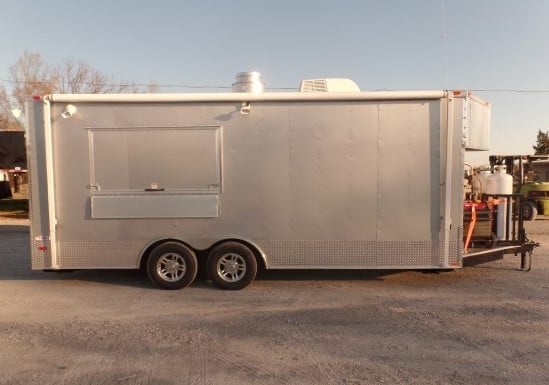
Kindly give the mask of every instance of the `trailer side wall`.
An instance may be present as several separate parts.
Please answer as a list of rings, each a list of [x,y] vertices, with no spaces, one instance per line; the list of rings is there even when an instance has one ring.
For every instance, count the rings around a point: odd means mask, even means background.
[[[55,101],[51,106],[53,182],[55,186],[56,255],[33,264],[33,268],[136,268],[146,247],[160,239],[178,239],[197,249],[206,248],[223,239],[235,238],[245,240],[257,246],[264,255],[269,268],[439,268],[459,265],[461,241],[462,157],[461,131],[452,129],[454,118],[448,118],[448,99],[409,99],[403,100],[322,100],[306,101],[261,100],[250,102],[250,114],[241,112],[241,102],[74,102],[78,112],[68,119],[59,118],[68,103]],[[35,236],[49,234],[47,226],[34,227]],[[41,147],[41,134],[34,132],[32,145]],[[43,209],[45,197],[32,197]],[[35,159],[34,169],[42,172]],[[449,179],[457,182],[447,186]]]

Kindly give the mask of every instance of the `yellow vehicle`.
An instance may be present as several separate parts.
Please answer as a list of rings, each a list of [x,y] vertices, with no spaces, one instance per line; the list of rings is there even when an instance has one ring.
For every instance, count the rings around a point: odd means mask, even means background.
[[[528,221],[536,219],[537,215],[549,215],[549,181],[543,177],[539,179],[541,168],[535,166],[549,162],[549,155],[493,155],[489,158],[492,169],[496,165],[505,165],[509,174],[513,175],[514,181],[514,192],[522,196],[521,210],[523,219]]]
[[[522,207],[523,220],[535,220],[538,214],[541,215],[545,215],[549,214],[549,183],[543,182],[529,182],[521,185],[519,193],[525,198]]]

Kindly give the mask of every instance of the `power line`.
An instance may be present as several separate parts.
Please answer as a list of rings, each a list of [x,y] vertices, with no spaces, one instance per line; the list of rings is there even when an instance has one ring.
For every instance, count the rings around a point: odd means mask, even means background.
[[[92,86],[124,87],[147,87],[170,88],[204,89],[232,89],[232,86],[208,85],[173,84],[138,83],[102,83],[82,82],[81,84]],[[509,88],[495,89],[480,89],[467,89],[468,91],[475,92],[511,93],[525,93],[538,94],[549,93],[549,89],[545,90],[543,89],[539,90],[531,89],[513,89]],[[0,78],[0,81],[12,84],[47,84],[50,82],[44,81],[35,81],[13,80]],[[296,90],[296,87],[268,87],[268,89],[275,90]],[[395,91],[395,89],[376,89],[372,91]]]
[[[101,85],[115,87],[122,87],[141,86],[146,87],[151,86],[167,88],[207,88],[212,88],[227,89],[232,87],[224,86],[202,85],[165,84],[145,83],[101,83],[85,82],[81,82],[81,84],[92,86],[97,86]],[[6,79],[0,78],[0,81],[12,84],[48,84],[51,82],[45,81],[34,81],[16,80]]]
[[[503,92],[510,93],[549,93],[549,90],[537,90],[517,89],[470,89],[467,91],[478,92],[494,92],[505,93]]]
[[[170,88],[204,89],[232,89],[232,86],[206,85],[173,84],[140,83],[103,83],[81,82],[81,84],[92,86],[124,87],[147,87]],[[47,84],[50,82],[44,81],[35,81],[13,80],[0,78],[0,81],[12,84]],[[278,90],[295,90],[297,87],[269,87],[269,89]]]

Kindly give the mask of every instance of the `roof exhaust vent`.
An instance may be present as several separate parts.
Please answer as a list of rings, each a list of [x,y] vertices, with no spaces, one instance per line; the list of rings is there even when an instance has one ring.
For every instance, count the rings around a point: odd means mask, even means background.
[[[235,83],[232,84],[232,91],[239,93],[260,93],[264,91],[264,85],[262,77],[259,72],[241,72],[236,74],[236,78]]]
[[[360,92],[358,85],[350,79],[340,78],[330,78],[326,79],[314,79],[302,80],[299,91],[302,92]]]

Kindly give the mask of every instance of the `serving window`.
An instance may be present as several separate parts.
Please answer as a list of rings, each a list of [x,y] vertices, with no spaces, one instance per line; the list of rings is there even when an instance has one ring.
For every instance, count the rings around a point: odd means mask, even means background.
[[[153,192],[162,191],[177,193],[219,193],[221,189],[221,126],[201,126],[199,127],[159,127],[137,128],[93,128],[89,129],[91,180],[90,185],[94,187],[93,191],[100,194],[117,193]]]
[[[219,216],[219,195],[222,189],[221,140],[221,126],[194,126],[190,127],[104,128],[89,128],[90,186],[91,218],[182,218],[215,217]]]

